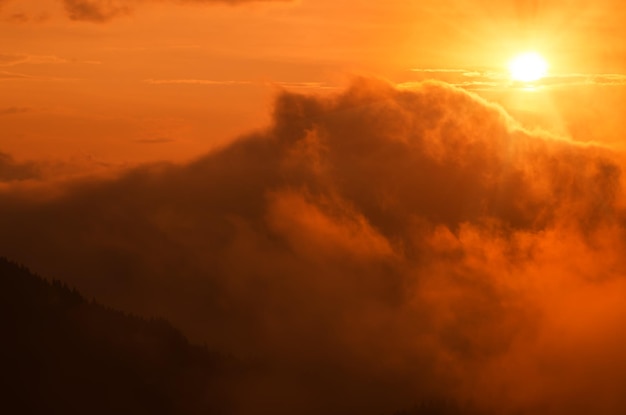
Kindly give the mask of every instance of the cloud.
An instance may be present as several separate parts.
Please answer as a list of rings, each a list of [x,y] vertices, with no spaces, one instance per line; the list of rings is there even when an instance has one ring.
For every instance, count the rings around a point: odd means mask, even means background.
[[[20,72],[6,71],[0,70],[0,81],[36,81],[59,82],[64,82],[68,81],[75,80],[75,78],[71,78],[53,77],[46,76],[32,75]],[[0,64],[0,68],[4,65]]]
[[[251,81],[225,80],[194,79],[148,79],[143,82],[154,85],[165,85],[172,84],[176,85],[180,84],[217,86],[227,86],[250,85],[255,84]]]
[[[31,109],[26,107],[9,107],[5,108],[0,108],[0,117],[3,116],[19,114],[31,111]]]
[[[35,78],[25,74],[24,74],[6,71],[0,71],[0,81],[5,80],[28,80],[33,79]]]
[[[258,85],[263,85],[283,89],[292,90],[296,89],[301,90],[307,89],[312,90],[327,90],[336,89],[336,87],[323,82],[315,82],[311,81],[307,82],[265,81],[237,80],[221,80],[199,79],[147,79],[143,82],[153,85],[191,85],[225,87],[251,86]]]
[[[122,2],[111,0],[63,0],[66,11],[70,19],[95,22],[104,22],[121,15],[128,14],[131,9],[127,6],[127,2]]]
[[[168,2],[186,4],[226,4],[237,5],[247,3],[265,1],[290,1],[288,0],[134,0],[130,1],[114,0],[63,0],[66,12],[71,20],[84,21],[88,21],[98,23],[103,23],[120,16],[127,15],[132,12],[134,6],[147,3]]]
[[[46,12],[34,14],[28,13],[18,9],[12,10],[14,11],[9,11],[4,15],[0,17],[4,21],[18,24],[23,23],[31,22],[40,23],[48,20],[49,16]],[[0,10],[3,10],[5,4],[11,3],[11,0],[0,0]]]
[[[14,160],[10,155],[0,152],[0,182],[6,182],[41,178],[41,172],[35,163],[27,162],[21,163]],[[10,109],[0,110],[0,116],[10,114],[21,112],[21,109],[9,108]]]
[[[31,17],[25,13],[21,12],[17,12],[19,13],[14,13],[7,17],[5,20],[10,22],[17,23],[26,23],[30,21],[31,21]],[[1,8],[1,3],[0,6]]]
[[[322,96],[283,92],[275,101],[272,125],[185,165],[155,164],[137,167],[108,180],[82,179],[53,189],[12,186],[0,191],[0,253],[25,263],[44,275],[63,279],[105,303],[147,315],[165,315],[194,338],[223,351],[258,362],[259,371],[238,387],[238,413],[363,414],[391,413],[429,398],[451,398],[502,414],[622,414],[626,409],[620,389],[626,376],[623,351],[626,284],[623,156],[608,148],[582,144],[544,133],[526,131],[499,107],[461,89],[439,82],[423,82],[408,91],[371,79],[358,79],[344,92]]]
[[[35,55],[13,54],[0,54],[0,66],[8,67],[13,66],[24,64],[58,64],[69,63],[66,59],[61,58],[57,56],[47,55]]]
[[[559,73],[549,74],[545,77],[532,83],[513,82],[508,73],[502,71],[467,69],[423,68],[413,68],[407,73],[406,78],[399,86],[405,88],[411,88],[419,85],[426,80],[432,79],[445,82],[468,90],[479,91],[509,91],[512,87],[527,88],[549,88],[596,85],[601,86],[620,86],[626,84],[626,75],[607,73]]]

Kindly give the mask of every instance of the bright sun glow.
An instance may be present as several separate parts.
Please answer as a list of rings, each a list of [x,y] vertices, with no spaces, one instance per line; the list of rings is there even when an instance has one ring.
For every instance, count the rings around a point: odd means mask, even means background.
[[[509,69],[512,79],[516,81],[527,82],[531,82],[536,81],[544,77],[547,73],[548,65],[544,58],[534,52],[529,52],[517,56],[509,63]]]

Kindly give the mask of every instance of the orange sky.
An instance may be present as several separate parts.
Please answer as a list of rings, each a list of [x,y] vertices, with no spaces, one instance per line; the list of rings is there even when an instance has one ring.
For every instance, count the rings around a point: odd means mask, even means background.
[[[164,316],[191,338],[225,354],[258,362],[258,372],[238,386],[238,415],[392,414],[433,397],[476,403],[488,413],[552,415],[624,415],[626,287],[626,162],[624,141],[626,94],[626,10],[618,0],[400,0],[378,1],[334,0],[0,0],[0,253],[47,277],[59,278],[105,304],[148,317]],[[511,82],[506,70],[509,58],[534,49],[550,62],[549,76],[533,84]]]
[[[0,128],[2,132],[0,150],[19,159],[59,158],[72,163],[128,164],[140,161],[194,158],[216,145],[268,123],[272,98],[280,87],[316,93],[344,85],[356,73],[387,78],[393,82],[409,82],[425,78],[449,78],[450,73],[410,71],[415,68],[502,71],[513,54],[528,49],[540,50],[549,60],[553,74],[626,74],[626,62],[621,23],[625,13],[616,0],[523,1],[467,0],[388,1],[382,2],[319,0],[263,2],[190,1],[6,0],[0,2]],[[561,106],[571,102],[570,98],[555,103],[554,96],[529,97],[500,87],[481,93],[535,119],[551,114],[548,123],[563,130],[563,116],[579,120],[581,114]],[[610,93],[621,104],[621,86],[612,85]],[[611,117],[598,108],[590,116]],[[577,92],[595,97],[596,91]]]

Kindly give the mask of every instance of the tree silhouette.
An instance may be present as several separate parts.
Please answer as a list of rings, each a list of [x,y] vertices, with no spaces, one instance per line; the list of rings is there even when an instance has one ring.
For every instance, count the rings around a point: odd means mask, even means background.
[[[0,353],[2,357],[2,374],[0,386],[3,405],[15,411],[6,413],[85,414],[212,414],[229,412],[225,376],[237,363],[218,354],[209,352],[206,347],[191,345],[181,333],[163,319],[144,319],[107,308],[93,301],[88,302],[75,290],[58,281],[49,282],[33,274],[24,267],[0,258],[0,326],[3,332]]]

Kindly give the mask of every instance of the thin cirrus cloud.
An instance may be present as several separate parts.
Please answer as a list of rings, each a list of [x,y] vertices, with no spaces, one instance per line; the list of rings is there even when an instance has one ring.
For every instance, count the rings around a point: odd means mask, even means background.
[[[169,85],[167,84],[176,85],[227,85],[252,85],[255,83],[251,81],[235,80],[217,80],[186,78],[180,79],[148,79],[143,82],[154,85]]]
[[[0,70],[0,81],[35,81],[42,82],[40,81],[53,82],[62,82],[74,79],[75,78],[68,78],[56,77],[44,76],[32,75],[24,73],[18,72],[8,71],[4,71]]]
[[[501,71],[468,69],[422,68],[414,68],[409,71],[413,79],[398,84],[404,88],[410,88],[427,79],[437,79],[465,89],[477,91],[501,90],[510,88],[512,84],[509,74]],[[519,83],[520,87],[561,87],[586,85],[609,86],[615,86],[626,85],[626,75],[609,73],[556,73],[530,84]]]
[[[144,80],[145,83],[153,85],[193,85],[216,86],[256,86],[261,85],[289,89],[312,89],[316,90],[335,89],[337,88],[324,82],[308,81],[299,82],[277,81],[263,81],[241,80],[218,80],[204,79],[183,78],[179,79],[148,79]]]
[[[580,414],[622,415],[626,409],[619,386],[626,377],[624,330],[626,282],[623,158],[614,150],[572,142],[562,137],[526,131],[499,107],[461,89],[431,81],[400,89],[376,80],[360,79],[346,90],[321,97],[283,91],[275,102],[272,124],[186,165],[154,164],[134,168],[112,179],[81,179],[36,198],[15,184],[0,191],[0,251],[46,275],[62,278],[105,303],[144,314],[166,316],[194,339],[207,342],[212,348],[258,362],[259,371],[236,391],[241,413],[305,414],[388,414],[433,396],[474,402],[489,413]]]
[[[69,61],[63,58],[57,56],[51,55],[44,55],[10,54],[2,54],[0,57],[0,67],[5,67],[16,66],[24,64],[36,64],[40,65],[45,64],[60,64],[69,63]]]
[[[8,71],[0,71],[0,81],[5,80],[29,80],[36,79],[38,78],[25,74]]]

